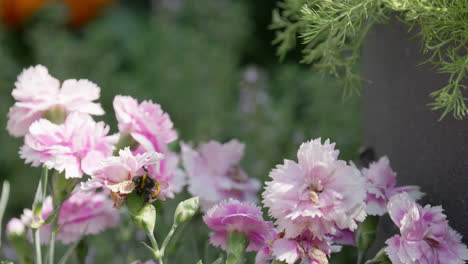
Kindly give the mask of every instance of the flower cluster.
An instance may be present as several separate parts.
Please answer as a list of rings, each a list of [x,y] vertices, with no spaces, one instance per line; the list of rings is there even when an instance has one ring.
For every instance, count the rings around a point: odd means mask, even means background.
[[[110,209],[112,213],[104,210],[111,203],[105,192],[92,194],[80,192],[103,188],[110,191],[110,195],[116,207],[120,206],[125,200],[126,196],[135,189],[133,177],[146,174],[157,181],[158,192],[157,199],[173,198],[175,194],[181,191],[185,184],[185,175],[179,167],[179,156],[169,150],[168,145],[178,138],[169,115],[163,111],[159,105],[149,101],[138,102],[131,97],[117,95],[114,100],[114,108],[118,122],[119,134],[109,134],[109,126],[102,121],[96,122],[91,115],[103,115],[104,111],[96,101],[100,95],[100,88],[95,84],[87,80],[65,80],[62,84],[48,73],[47,67],[40,65],[26,69],[19,75],[12,94],[16,101],[9,111],[7,129],[12,136],[24,138],[24,144],[19,150],[20,157],[33,166],[43,166],[56,171],[56,175],[63,175],[66,180],[72,178],[82,178],[85,173],[92,177],[63,202],[58,222],[61,230],[56,239],[67,244],[82,234],[95,234],[107,226],[115,226],[119,220],[115,209]],[[48,198],[42,206],[42,215],[44,219],[52,212],[52,198]],[[27,224],[32,221],[32,211],[26,210],[22,221]],[[50,224],[40,228],[41,233],[50,233]],[[77,182],[68,180],[71,187]],[[69,193],[60,198],[65,199]],[[119,156],[113,156],[118,151]]]
[[[421,206],[414,201],[423,195],[418,186],[396,187],[396,173],[391,169],[389,158],[383,157],[362,170],[338,158],[339,152],[329,140],[323,142],[320,138],[303,143],[297,153],[298,161],[286,160],[271,171],[261,200],[274,222],[264,220],[261,208],[256,205],[257,193],[261,186],[259,180],[249,177],[239,165],[244,154],[244,144],[234,139],[224,144],[214,141],[200,144],[197,149],[186,143],[180,143],[181,155],[171,151],[169,145],[177,141],[178,135],[168,114],[163,111],[160,105],[149,101],[139,102],[132,97],[116,95],[113,104],[120,133],[109,135],[109,127],[103,122],[96,122],[91,115],[105,114],[99,104],[94,102],[99,98],[100,88],[87,80],[65,80],[62,85],[50,75],[44,66],[39,65],[24,70],[20,75],[12,94],[17,101],[10,109],[7,128],[10,134],[17,137],[25,136],[19,155],[33,166],[44,166],[55,171],[52,181],[53,191],[34,212],[26,208],[20,219],[12,218],[7,226],[7,237],[12,239],[32,237],[28,226],[37,227],[38,223],[44,224],[39,230],[41,241],[45,244],[54,233],[58,241],[68,244],[80,239],[85,235],[95,234],[119,224],[119,214],[116,209],[127,201],[129,211],[136,224],[145,230],[155,245],[153,232],[156,212],[150,202],[172,198],[188,183],[188,191],[195,196],[179,204],[175,213],[173,226],[160,249],[156,247],[151,250],[156,259],[164,257],[165,246],[179,224],[187,221],[197,213],[199,200],[204,213],[203,222],[215,232],[210,237],[210,243],[228,251],[228,259],[242,261],[244,251],[257,251],[256,264],[264,264],[274,260],[288,263],[327,264],[330,254],[337,251],[337,244],[363,247],[360,239],[366,231],[366,215],[373,215],[370,220],[377,219],[387,212],[400,231],[400,235],[396,235],[386,241],[386,253],[393,264],[432,263],[446,263],[461,264],[468,259],[468,249],[461,241],[461,235],[450,227],[441,207]],[[91,177],[72,192],[76,181],[69,178],[82,178],[85,173]],[[128,196],[135,191],[137,195],[146,194],[143,206],[136,211],[133,205],[142,201],[136,196]],[[39,221],[55,216],[53,223]],[[181,159],[185,171],[178,167]],[[58,184],[59,178],[69,184]],[[144,263],[138,260],[133,263]]]

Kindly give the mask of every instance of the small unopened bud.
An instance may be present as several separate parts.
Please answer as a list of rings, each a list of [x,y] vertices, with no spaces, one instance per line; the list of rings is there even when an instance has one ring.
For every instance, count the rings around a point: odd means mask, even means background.
[[[16,218],[12,218],[7,224],[6,229],[6,233],[8,237],[17,236],[23,236],[25,233],[25,229],[26,229],[24,224],[20,219]]]
[[[198,210],[199,206],[199,198],[197,197],[193,197],[184,201],[180,202],[175,211],[174,218],[175,225],[176,224],[178,224],[186,222],[190,220],[195,214]]]
[[[144,202],[144,197],[139,195],[135,192],[133,192],[127,196],[126,203],[128,209],[133,220],[137,226],[147,233],[152,233],[154,230],[156,219],[156,211],[155,207],[151,204]]]

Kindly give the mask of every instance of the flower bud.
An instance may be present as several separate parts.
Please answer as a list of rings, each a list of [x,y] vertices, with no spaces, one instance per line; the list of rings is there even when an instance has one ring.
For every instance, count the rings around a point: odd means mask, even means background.
[[[184,201],[180,202],[175,211],[174,218],[174,223],[178,225],[179,224],[189,221],[194,215],[198,210],[199,206],[199,198],[197,197],[193,197]]]
[[[26,229],[24,224],[20,219],[16,218],[12,218],[7,224],[6,229],[6,233],[8,237],[19,236],[23,236],[25,233],[25,229]]]
[[[133,220],[137,226],[143,230],[148,233],[152,233],[153,232],[156,220],[156,211],[155,207],[151,204],[145,204],[144,197],[139,195],[133,192],[127,196],[126,203],[128,209],[131,215]]]

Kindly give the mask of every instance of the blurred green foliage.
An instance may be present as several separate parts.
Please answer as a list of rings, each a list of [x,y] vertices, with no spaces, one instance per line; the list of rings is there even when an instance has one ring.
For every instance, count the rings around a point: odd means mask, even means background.
[[[360,138],[359,97],[343,100],[341,92],[332,81],[295,64],[279,64],[270,45],[273,34],[265,27],[270,21],[272,3],[265,1],[196,0],[166,1],[159,0],[144,4],[135,4],[130,1],[119,2],[85,27],[72,30],[64,26],[63,7],[51,6],[44,9],[20,32],[0,28],[0,119],[2,127],[6,127],[8,109],[14,102],[10,94],[17,76],[23,68],[37,64],[44,64],[53,76],[62,80],[72,78],[87,78],[101,86],[101,102],[107,114],[103,118],[115,133],[117,128],[112,106],[113,97],[117,94],[129,95],[141,100],[150,99],[162,105],[163,109],[170,114],[181,140],[197,143],[211,139],[222,141],[237,138],[246,143],[246,154],[242,163],[249,175],[265,181],[270,170],[284,159],[296,159],[296,152],[301,142],[317,137],[328,138],[337,143],[342,159],[356,159]],[[128,214],[123,213],[122,224],[118,231],[107,231],[101,236],[90,237],[80,244],[73,258],[76,263],[82,263],[84,255],[93,256],[94,263],[128,263],[136,259],[149,259],[150,255],[137,240],[146,239],[131,223]],[[30,206],[41,170],[24,164],[17,154],[23,140],[10,137],[5,129],[1,129],[0,134],[3,150],[0,154],[0,180],[8,179],[13,187],[6,218],[20,215],[23,208]],[[207,231],[199,214],[193,221],[178,229],[172,246],[168,247],[169,263],[188,263],[203,259],[210,263],[219,257],[220,251],[209,245]],[[190,197],[185,191],[175,199],[156,203],[157,212],[156,235],[160,241],[169,231],[177,202]],[[67,248],[59,245],[58,254]]]

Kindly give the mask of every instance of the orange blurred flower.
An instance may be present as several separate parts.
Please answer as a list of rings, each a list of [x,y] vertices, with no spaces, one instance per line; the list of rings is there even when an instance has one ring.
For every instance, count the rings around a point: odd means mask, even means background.
[[[35,12],[42,7],[44,3],[48,2],[50,0],[0,0],[0,17],[3,23],[11,27],[18,27],[22,26],[25,21]]]
[[[114,0],[63,0],[68,4],[70,12],[70,16],[69,25],[76,27],[86,24],[89,21],[97,16],[102,9]]]
[[[0,0],[0,17],[3,23],[11,27],[19,28],[37,11],[45,4],[48,2],[52,2],[54,0]],[[69,15],[68,25],[75,27],[82,26],[98,15],[101,10],[112,2],[114,0],[59,0],[67,4]]]

